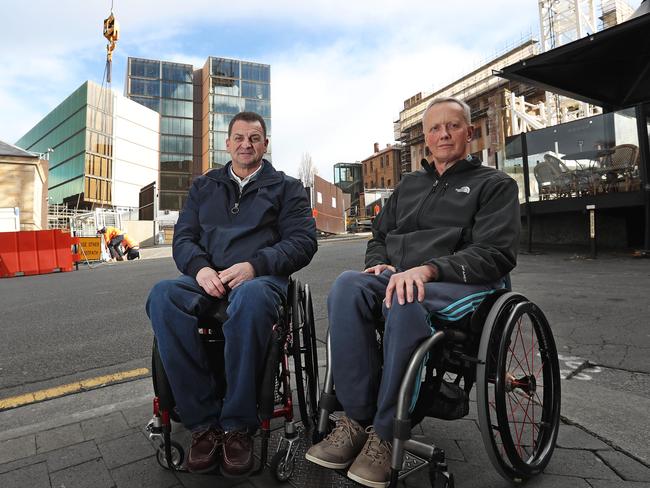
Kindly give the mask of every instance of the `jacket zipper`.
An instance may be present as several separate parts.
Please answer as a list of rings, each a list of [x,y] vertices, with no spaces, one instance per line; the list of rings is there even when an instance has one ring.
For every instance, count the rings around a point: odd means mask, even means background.
[[[416,224],[419,230],[419,223],[421,214],[426,203],[429,198],[434,195],[440,186],[442,187],[441,193],[443,196],[449,184],[446,182],[442,186],[440,182],[444,177],[444,173],[441,177],[435,180],[430,190],[428,195],[423,199],[419,209],[416,216]]]
[[[237,185],[238,196],[236,201],[231,209],[231,213],[234,215],[238,214],[240,209],[239,207],[242,196],[242,189]]]

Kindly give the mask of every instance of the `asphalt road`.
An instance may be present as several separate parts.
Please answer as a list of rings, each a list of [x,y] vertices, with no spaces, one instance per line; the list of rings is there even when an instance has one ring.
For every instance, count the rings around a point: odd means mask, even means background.
[[[563,415],[647,463],[650,459],[647,436],[650,431],[650,327],[650,301],[646,298],[650,284],[650,260],[605,254],[596,260],[559,252],[545,254],[520,256],[518,268],[512,273],[513,288],[539,304],[552,325],[558,347],[563,373],[568,379],[563,382]],[[144,307],[148,291],[156,281],[178,275],[170,257],[99,266],[93,270],[83,267],[77,272],[0,280],[0,399],[95,376],[149,365],[152,335]],[[312,288],[318,337],[324,339],[327,326],[325,299],[331,284],[342,270],[362,268],[365,240],[323,242],[312,264],[296,276]]]

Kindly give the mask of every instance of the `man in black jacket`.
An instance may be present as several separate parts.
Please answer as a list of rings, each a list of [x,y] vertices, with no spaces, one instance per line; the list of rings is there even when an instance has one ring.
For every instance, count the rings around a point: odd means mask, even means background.
[[[157,339],[159,350],[183,424],[193,432],[187,466],[193,473],[215,470],[221,458],[221,471],[228,476],[247,475],[253,467],[253,443],[251,435],[258,426],[256,389],[273,324],[278,322],[278,307],[286,297],[289,275],[307,265],[317,250],[315,226],[304,188],[299,181],[275,170],[269,161],[263,159],[268,143],[264,119],[256,113],[243,112],[234,116],[230,123],[226,145],[232,159],[224,168],[212,170],[195,179],[174,230],[173,257],[182,276],[156,284],[150,294],[146,307]],[[198,335],[197,317],[212,308],[216,300],[228,300],[227,319],[223,325],[227,390],[223,401],[217,398],[206,355]]]
[[[349,466],[348,476],[359,483],[375,488],[388,486],[390,472],[392,428],[399,388],[412,352],[426,338],[433,334],[437,321],[453,322],[471,313],[486,295],[503,286],[503,278],[515,267],[520,224],[519,217],[518,189],[514,180],[503,173],[482,165],[478,159],[469,155],[469,144],[473,135],[469,106],[455,98],[434,99],[423,113],[423,130],[432,165],[426,160],[421,161],[424,169],[406,174],[373,223],[373,236],[367,247],[364,272],[347,271],[336,279],[328,299],[333,376],[337,396],[346,413],[329,436],[307,452],[306,459],[328,468],[343,469]],[[383,372],[380,377],[379,359],[374,330],[383,312],[385,323],[383,342]]]

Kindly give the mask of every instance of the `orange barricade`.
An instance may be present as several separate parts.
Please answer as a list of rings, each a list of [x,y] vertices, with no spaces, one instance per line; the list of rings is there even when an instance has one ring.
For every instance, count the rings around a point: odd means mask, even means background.
[[[78,238],[60,230],[0,232],[0,277],[10,277],[24,275],[31,275],[67,271],[72,271],[74,263],[79,261],[79,255],[72,250],[72,246],[78,244]]]

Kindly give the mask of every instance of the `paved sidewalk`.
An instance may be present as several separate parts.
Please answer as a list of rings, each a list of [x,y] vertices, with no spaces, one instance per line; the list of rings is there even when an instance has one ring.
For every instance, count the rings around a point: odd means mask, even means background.
[[[228,480],[216,475],[196,475],[185,473],[172,473],[161,468],[156,461],[154,445],[149,441],[144,428],[151,415],[151,399],[153,394],[149,377],[138,380],[0,412],[0,488],[49,487],[135,488],[152,487],[245,487],[270,488],[280,486],[266,469],[261,476],[240,480]],[[650,488],[650,469],[577,426],[562,424],[555,454],[544,474],[531,481],[527,486],[562,488]],[[480,434],[476,414],[476,403],[472,401],[469,417],[451,422],[427,419],[414,432],[416,438],[434,442],[446,451],[450,468],[456,478],[456,487],[510,487],[497,473],[489,462]],[[290,485],[311,488],[357,485],[336,473],[317,467],[300,458]],[[429,487],[426,469],[404,480],[403,487]],[[186,446],[189,440],[188,432],[179,427],[173,437]],[[308,446],[305,440],[301,452]]]

